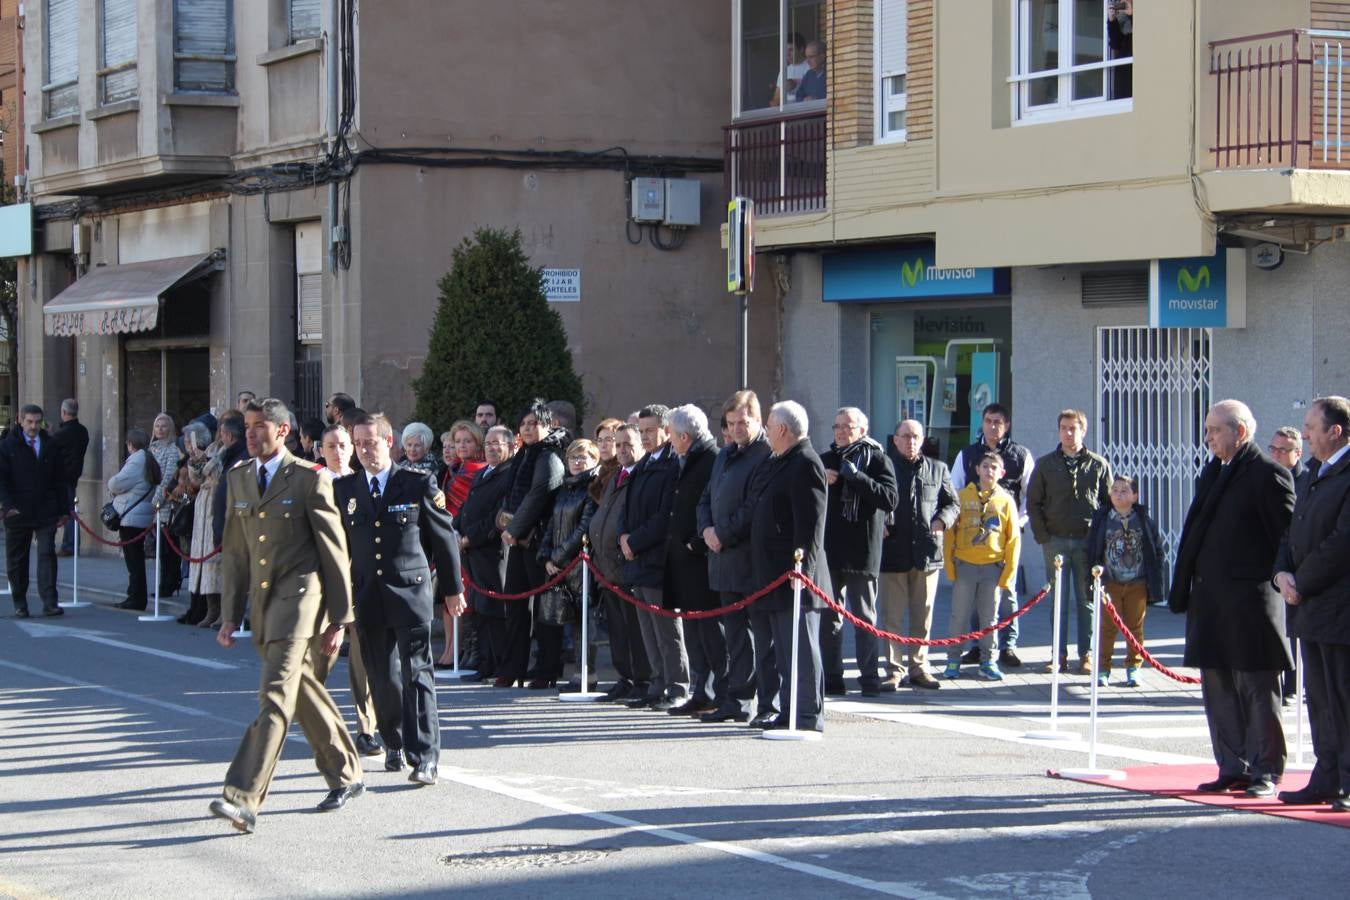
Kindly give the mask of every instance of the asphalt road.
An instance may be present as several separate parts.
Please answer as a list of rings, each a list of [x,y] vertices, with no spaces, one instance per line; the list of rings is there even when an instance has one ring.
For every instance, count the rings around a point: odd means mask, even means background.
[[[1087,764],[1086,744],[1027,741],[1025,731],[1045,729],[1049,679],[1029,664],[999,686],[962,679],[937,692],[896,694],[865,702],[857,693],[828,705],[825,739],[818,743],[772,743],[742,725],[712,725],[604,705],[559,703],[553,695],[444,682],[440,694],[444,746],[440,786],[419,789],[367,759],[368,794],[334,815],[313,811],[325,792],[302,736],[290,740],[255,835],[242,835],[207,814],[240,734],[256,712],[257,658],[249,644],[223,651],[205,630],[149,623],[105,606],[119,591],[116,560],[82,564],[82,577],[108,593],[59,620],[0,620],[0,897],[416,896],[597,898],[792,897],[1213,897],[1334,896],[1344,887],[1350,830],[1214,808],[1047,777],[1046,770]],[[1142,688],[1103,691],[1099,766],[1211,762],[1198,693],[1146,670]],[[1150,609],[1150,643],[1172,664],[1179,655],[1179,620]],[[1086,678],[1072,677],[1065,691],[1061,727],[1086,735]],[[1047,660],[1048,607],[1027,616],[1022,655],[1030,662]],[[329,679],[335,697],[351,720],[345,661]]]

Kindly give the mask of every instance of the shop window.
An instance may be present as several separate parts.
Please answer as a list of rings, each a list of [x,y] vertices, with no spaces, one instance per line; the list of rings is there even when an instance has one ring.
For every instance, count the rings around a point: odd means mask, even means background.
[[[136,12],[137,0],[101,0],[100,20],[101,28],[100,40],[99,85],[99,103],[104,105],[135,98],[138,92],[137,61],[137,21]]]
[[[287,0],[287,26],[288,44],[294,44],[303,40],[319,38],[321,34],[321,0]]]
[[[233,16],[233,0],[174,0],[174,87],[177,92],[232,93],[234,89],[235,50]]]
[[[823,108],[828,89],[825,36],[825,3],[820,0],[733,0],[733,62],[737,83],[733,96],[735,116],[767,112],[795,112]]]
[[[44,117],[50,119],[78,113],[78,0],[46,0],[44,22],[46,48],[44,82],[42,89],[44,100]]]
[[[877,89],[875,108],[877,112],[877,138],[879,142],[905,140],[907,117],[907,0],[876,0],[874,16],[875,46],[874,57],[876,61]]]
[[[1014,71],[1010,79],[1014,118],[1021,122],[1128,111],[1132,106],[1133,0],[1010,0],[1014,7],[1015,32]]]

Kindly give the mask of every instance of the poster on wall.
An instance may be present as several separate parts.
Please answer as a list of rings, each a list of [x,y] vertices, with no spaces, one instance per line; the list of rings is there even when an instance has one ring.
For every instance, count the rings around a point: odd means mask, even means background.
[[[995,352],[976,352],[971,354],[971,384],[969,399],[971,412],[970,421],[970,438],[972,442],[978,440],[981,432],[982,418],[981,412],[988,404],[999,401],[999,354]]]
[[[928,391],[928,366],[920,363],[897,362],[896,371],[898,420],[913,419],[923,424],[927,429],[928,423],[927,395]]]

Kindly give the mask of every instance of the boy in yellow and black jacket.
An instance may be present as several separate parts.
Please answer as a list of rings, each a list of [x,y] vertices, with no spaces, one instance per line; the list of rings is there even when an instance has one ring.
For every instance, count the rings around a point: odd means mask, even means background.
[[[954,586],[948,635],[957,635],[974,610],[981,629],[996,624],[1000,590],[1011,590],[1016,576],[1020,552],[1020,530],[1016,500],[997,483],[1003,472],[1003,460],[997,453],[988,452],[977,463],[978,483],[967,484],[958,494],[960,513],[956,524],[944,533],[945,569]],[[996,635],[992,632],[979,639],[980,660],[979,677],[999,682],[1003,675],[992,655]],[[948,678],[959,678],[962,654],[960,645],[952,647],[944,674]]]

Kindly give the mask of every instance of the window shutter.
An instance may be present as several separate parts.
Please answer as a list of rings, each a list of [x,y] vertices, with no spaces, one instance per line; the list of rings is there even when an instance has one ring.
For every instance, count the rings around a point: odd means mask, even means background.
[[[226,92],[233,90],[233,45],[232,0],[175,0],[175,49],[176,89],[189,91]]]
[[[878,76],[883,78],[887,75],[907,72],[907,0],[876,0],[876,25],[880,47]]]
[[[47,43],[47,63],[46,84],[51,85],[62,85],[47,90],[47,105],[46,116],[52,118],[78,112],[78,8],[77,0],[47,0],[45,23]]]
[[[301,342],[322,342],[322,290],[323,286],[322,229],[321,222],[299,223],[295,228],[295,248],[297,279],[297,340]]]
[[[1127,271],[1084,271],[1081,275],[1081,300],[1084,307],[1103,307],[1148,305],[1149,275],[1148,270],[1131,270]]]
[[[102,68],[110,68],[129,63],[135,63],[137,59],[137,33],[136,0],[103,0],[102,21]],[[137,93],[137,73],[134,67],[103,75],[101,103],[111,103],[135,97]]]
[[[293,44],[301,40],[316,38],[321,35],[321,5],[320,0],[288,0],[289,6],[288,37],[288,43]]]

